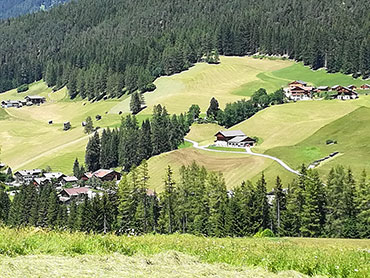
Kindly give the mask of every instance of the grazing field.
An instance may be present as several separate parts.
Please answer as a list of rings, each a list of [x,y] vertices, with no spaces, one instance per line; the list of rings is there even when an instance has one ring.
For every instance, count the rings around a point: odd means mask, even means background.
[[[366,278],[370,270],[369,259],[370,240],[284,238],[209,238],[178,234],[174,235],[149,235],[134,237],[107,235],[90,235],[82,233],[56,232],[37,229],[16,229],[0,228],[0,277],[89,277],[93,276],[106,277],[161,277],[290,277],[329,277]]]
[[[88,137],[83,132],[81,124],[89,115],[93,118],[94,126],[105,127],[114,127],[120,125],[121,117],[119,111],[128,112],[129,97],[125,95],[121,98],[93,103],[80,99],[70,100],[66,88],[53,92],[43,81],[32,83],[28,92],[17,93],[16,89],[0,94],[0,100],[15,99],[22,99],[27,95],[40,95],[46,97],[47,103],[39,106],[16,109],[0,109],[0,133],[1,159],[15,170],[51,166],[52,170],[70,173],[74,159],[78,157],[80,161],[84,161],[84,152]],[[199,104],[203,113],[207,110],[211,97],[216,96],[222,108],[226,103],[250,96],[257,88],[264,87],[271,92],[295,79],[301,79],[316,85],[352,84],[359,85],[366,82],[341,74],[328,74],[323,70],[313,71],[299,63],[280,60],[256,59],[249,57],[221,57],[221,63],[217,65],[199,63],[187,71],[171,76],[161,77],[155,81],[157,88],[154,92],[144,94],[148,107],[137,116],[139,121],[149,117],[153,106],[159,103],[166,106],[170,113],[178,113],[186,111],[192,103]],[[290,148],[307,139],[325,126],[354,111],[361,106],[370,107],[370,96],[362,95],[359,100],[349,101],[307,101],[271,107],[260,112],[231,129],[240,129],[250,136],[257,136],[261,142],[253,151],[279,155],[283,151],[282,158],[295,167],[302,162],[308,162],[325,152],[317,151],[315,145],[306,148],[296,147]],[[195,160],[212,170],[223,170],[229,188],[245,179],[257,180],[263,170],[270,180],[278,174],[287,179],[294,177],[275,163],[263,158],[244,156],[242,162],[233,163],[230,154],[218,154],[200,153],[190,148],[189,144],[184,144],[179,151],[157,157],[151,159],[153,188],[160,188],[166,165],[170,163],[178,167],[183,163],[188,164]],[[215,133],[223,128],[215,124],[200,125],[194,124],[187,137],[203,145],[213,144]],[[65,121],[71,121],[72,129],[66,132],[62,130]],[[367,166],[360,161],[353,164],[362,168]],[[98,122],[94,119],[97,114],[102,115],[102,119]],[[52,125],[47,124],[49,120],[53,121]],[[339,157],[332,161],[341,161]]]
[[[182,165],[189,165],[194,162],[202,166],[204,166],[209,170],[222,172],[225,179],[226,184],[228,188],[232,188],[235,186],[240,185],[242,181],[259,178],[262,170],[275,163],[273,161],[259,157],[256,157],[245,154],[236,154],[211,152],[190,148],[186,148],[159,155],[151,158],[148,162],[150,179],[149,182],[149,187],[158,191],[163,190],[165,173],[167,166],[170,164],[174,171],[175,182],[179,180],[179,170]]]
[[[259,88],[264,85],[258,74],[266,72],[270,72],[284,68],[293,64],[293,61],[271,60],[263,59],[265,60],[254,59],[250,57],[220,57],[221,64],[215,65],[211,65],[203,63],[196,64],[195,66],[184,72],[170,76],[159,77],[154,83],[158,87],[155,91],[144,95],[148,108],[141,113],[149,114],[146,110],[152,111],[152,107],[159,103],[166,106],[170,113],[179,113],[186,112],[192,104],[198,104],[203,112],[207,110],[211,97],[216,97],[220,103],[220,107],[224,107],[226,103],[236,101],[242,97],[232,93],[245,83],[256,82],[261,85]],[[111,112],[123,111],[125,112],[129,111],[129,100],[127,99],[111,109]]]
[[[359,79],[355,79],[348,75],[340,73],[329,74],[323,69],[312,71],[309,67],[305,67],[300,63],[295,63],[287,67],[270,72],[263,72],[256,75],[259,80],[252,81],[242,85],[233,92],[234,94],[242,96],[250,96],[257,90],[262,87],[266,89],[268,92],[272,92],[284,86],[288,83],[295,80],[303,80],[315,86],[333,86],[339,84],[343,86],[347,86],[352,84],[358,87],[366,82]]]
[[[315,160],[326,156],[337,151],[341,153],[319,166],[318,169],[325,174],[329,173],[330,168],[337,164],[340,164],[351,168],[357,175],[364,169],[370,170],[370,163],[369,159],[370,149],[370,131],[368,127],[368,123],[370,118],[370,107],[360,107],[354,111],[328,124],[321,128],[311,136],[295,145],[288,147],[278,147],[267,151],[268,154],[278,156],[297,168],[301,163],[310,164]],[[326,145],[327,140],[337,141],[337,144]]]

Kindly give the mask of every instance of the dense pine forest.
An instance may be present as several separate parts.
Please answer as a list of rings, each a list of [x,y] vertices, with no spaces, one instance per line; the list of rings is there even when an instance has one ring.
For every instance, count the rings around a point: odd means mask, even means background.
[[[131,92],[138,89],[143,92],[153,88],[152,81],[158,76],[171,74],[182,71],[199,61],[217,62],[217,55],[246,55],[256,53],[286,55],[290,58],[302,61],[314,69],[326,67],[330,73],[339,71],[357,76],[368,77],[370,68],[370,23],[368,11],[370,7],[369,0],[352,1],[330,0],[326,1],[264,0],[255,1],[247,0],[234,0],[225,2],[214,0],[165,1],[149,0],[79,0],[55,7],[49,11],[27,15],[14,19],[3,20],[0,24],[0,92],[44,78],[49,86],[57,88],[67,85],[72,98],[78,95],[83,98],[98,99],[105,95],[112,97],[120,96],[126,91]]]
[[[6,192],[0,187],[0,221],[13,227],[28,226],[47,227],[55,229],[65,229],[89,232],[114,232],[118,234],[129,234],[158,233],[169,234],[177,232],[220,237],[231,236],[249,236],[269,229],[279,236],[367,238],[370,236],[369,207],[370,188],[365,171],[356,181],[351,171],[339,166],[332,169],[325,184],[321,180],[316,170],[306,170],[304,165],[301,170],[302,175],[290,184],[285,184],[277,177],[273,191],[268,194],[266,182],[263,175],[256,183],[245,182],[228,192],[222,174],[208,171],[194,163],[189,166],[180,168],[180,180],[174,180],[172,168],[168,166],[164,182],[164,191],[159,194],[147,190],[149,177],[147,164],[145,160],[140,166],[132,169],[131,174],[123,176],[120,183],[117,187],[114,182],[101,185],[107,189],[105,194],[78,203],[74,202],[68,206],[59,202],[56,190],[52,184],[46,185],[38,189],[33,185],[23,185],[11,203]]]
[[[57,4],[61,4],[69,0],[1,0],[0,5],[0,19],[11,18],[9,17],[14,17],[25,14],[47,9]]]

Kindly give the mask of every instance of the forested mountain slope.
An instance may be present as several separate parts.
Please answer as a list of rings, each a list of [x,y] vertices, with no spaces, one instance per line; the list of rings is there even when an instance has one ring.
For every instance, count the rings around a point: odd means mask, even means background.
[[[285,54],[294,59],[303,61],[315,69],[326,66],[330,72],[340,71],[368,76],[370,67],[370,25],[369,14],[370,2],[366,0],[349,1],[335,0],[322,1],[268,0],[233,0],[229,1],[209,0],[80,0],[56,7],[47,12],[32,14],[0,23],[0,92],[40,79],[44,77],[48,84],[59,88],[65,85],[69,88],[71,97],[78,95],[91,99],[101,97],[106,94],[113,97],[121,95],[123,87],[130,91],[138,89],[144,91],[157,76],[172,74],[186,69],[207,54],[216,52],[226,55],[244,55],[259,52],[270,54]]]
[[[10,18],[11,17],[15,17],[24,14],[34,12],[52,7],[54,5],[66,2],[67,0],[1,0],[0,3],[0,19]]]

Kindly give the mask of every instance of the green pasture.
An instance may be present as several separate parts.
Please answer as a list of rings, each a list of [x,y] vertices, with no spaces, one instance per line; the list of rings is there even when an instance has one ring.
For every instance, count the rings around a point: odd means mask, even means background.
[[[368,251],[370,247],[370,240],[332,239],[285,238],[208,238],[182,234],[169,235],[117,236],[109,234],[105,235],[91,235],[83,233],[57,232],[31,228],[23,229],[0,228],[0,277],[148,277],[291,277],[312,277],[363,278],[368,277],[370,255]]]

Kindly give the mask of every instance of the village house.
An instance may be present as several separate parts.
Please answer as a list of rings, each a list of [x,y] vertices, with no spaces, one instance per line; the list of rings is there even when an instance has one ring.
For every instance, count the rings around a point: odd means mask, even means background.
[[[253,138],[246,136],[243,132],[239,130],[234,130],[236,131],[219,131],[216,135],[215,133],[216,138],[215,143],[216,146],[225,147],[232,147],[239,148],[252,147],[256,144],[256,140]]]
[[[84,187],[79,187],[77,188],[66,188],[61,191],[59,195],[59,200],[64,203],[71,203],[69,202],[74,201],[78,202],[83,200],[86,196],[90,198],[91,197],[92,197],[90,188]]]
[[[370,85],[368,84],[363,84],[363,86],[362,84],[360,88],[364,90],[369,90],[370,89]]]
[[[74,183],[78,182],[78,179],[74,176],[65,176],[63,177],[62,177],[61,181],[61,185],[65,186],[66,185],[70,183]]]
[[[358,88],[354,85],[350,85],[346,87],[352,90],[356,90]]]
[[[333,98],[340,99],[340,100],[344,100],[357,99],[358,97],[358,93],[352,90],[347,87],[342,87],[337,89],[337,93],[334,95],[333,94]]]
[[[2,101],[1,104],[2,108],[9,108],[13,107],[18,108],[22,107],[23,105],[20,101],[16,100],[8,100],[6,101]]]
[[[42,170],[38,169],[34,169],[32,170],[25,170],[17,171],[14,175],[16,182],[22,184],[28,184],[33,181],[33,179],[40,177],[42,177]]]
[[[82,177],[81,179],[85,181],[86,181],[93,177],[93,176],[97,178],[102,181],[107,181],[120,180],[121,178],[121,174],[118,172],[114,170],[100,169],[92,173],[90,172],[85,173]]]
[[[329,91],[329,87],[327,86],[320,86],[316,88],[316,92],[319,93],[321,92],[325,92]]]
[[[315,88],[310,86],[307,86],[307,83],[303,81],[299,80],[292,82],[288,84],[289,87],[284,89],[286,97],[290,99],[295,101],[302,100],[308,100],[312,99],[313,94],[315,90]]]
[[[46,102],[46,101],[45,97],[37,96],[26,96],[25,99],[27,102],[27,103],[29,102],[33,104],[34,105],[39,105],[45,102]]]

